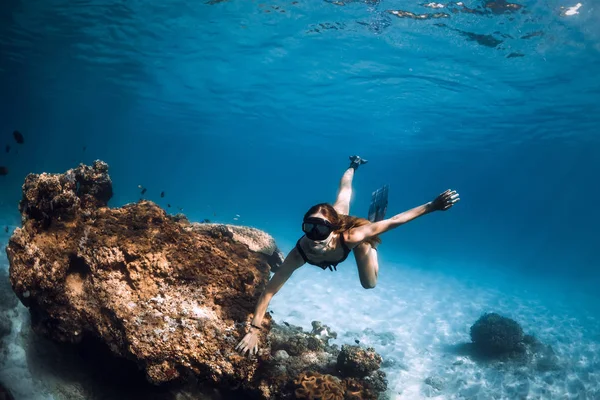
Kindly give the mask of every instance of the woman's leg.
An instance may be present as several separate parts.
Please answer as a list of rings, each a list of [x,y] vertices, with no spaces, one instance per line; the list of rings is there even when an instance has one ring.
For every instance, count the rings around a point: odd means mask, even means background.
[[[359,276],[361,284],[365,289],[371,289],[375,287],[378,279],[378,258],[377,249],[373,247],[370,243],[364,242],[354,248],[353,251],[358,268]]]
[[[344,173],[340,181],[336,200],[333,206],[339,214],[347,215],[349,214],[350,202],[352,194],[352,182],[356,168],[360,165],[366,163],[367,160],[362,159],[358,156],[350,156],[351,163],[347,170]]]
[[[354,175],[355,170],[353,167],[349,167],[344,173],[340,181],[336,200],[333,206],[336,211],[340,214],[347,215],[349,214],[350,202],[352,194],[352,182]]]

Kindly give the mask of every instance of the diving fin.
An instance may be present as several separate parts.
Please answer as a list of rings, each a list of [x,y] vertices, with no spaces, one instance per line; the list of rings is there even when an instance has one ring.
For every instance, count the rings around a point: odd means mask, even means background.
[[[388,200],[388,193],[389,185],[385,185],[372,193],[372,198],[371,203],[369,208],[368,217],[369,221],[373,222],[377,222],[383,220],[385,216],[387,210]]]
[[[356,170],[359,166],[360,165],[368,163],[368,160],[366,160],[357,155],[352,155],[354,156],[349,156],[351,163],[349,167],[350,168],[352,168]]]

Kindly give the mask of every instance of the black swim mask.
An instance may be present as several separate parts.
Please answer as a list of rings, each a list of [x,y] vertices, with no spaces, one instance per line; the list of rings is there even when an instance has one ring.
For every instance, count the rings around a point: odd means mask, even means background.
[[[334,229],[334,226],[328,221],[321,218],[309,217],[304,220],[302,226],[302,230],[306,235],[308,239],[317,241],[326,239],[331,233]]]

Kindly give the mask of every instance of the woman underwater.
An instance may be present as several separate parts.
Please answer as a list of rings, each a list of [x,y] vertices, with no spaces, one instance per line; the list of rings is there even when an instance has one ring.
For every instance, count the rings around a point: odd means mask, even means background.
[[[302,229],[305,234],[298,241],[295,248],[290,252],[267,284],[258,301],[249,331],[235,348],[242,353],[256,354],[258,350],[258,332],[261,328],[261,323],[271,299],[291,276],[295,270],[307,263],[326,269],[336,268],[337,264],[343,262],[352,250],[358,267],[360,282],[365,289],[375,288],[377,282],[378,268],[377,246],[381,241],[379,235],[433,211],[446,211],[460,200],[456,191],[448,189],[432,201],[389,218],[373,221],[348,215],[352,191],[352,182],[356,169],[367,161],[357,156],[350,156],[351,164],[341,178],[336,201],[333,206],[327,203],[318,204],[310,208],[306,213],[303,220]]]

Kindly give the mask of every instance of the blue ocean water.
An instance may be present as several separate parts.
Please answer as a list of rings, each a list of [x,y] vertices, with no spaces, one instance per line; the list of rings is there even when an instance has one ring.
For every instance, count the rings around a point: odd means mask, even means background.
[[[82,162],[107,161],[114,184],[113,207],[140,199],[139,184],[148,189],[144,197],[196,221],[204,219],[255,226],[272,234],[286,253],[299,237],[302,214],[315,203],[335,200],[338,182],[348,163],[348,156],[356,153],[370,161],[356,172],[351,214],[366,217],[372,190],[390,184],[388,217],[424,203],[450,187],[459,191],[462,202],[447,212],[428,215],[384,235],[380,252],[382,285],[402,285],[402,267],[459,281],[467,270],[472,287],[514,287],[542,296],[585,305],[585,313],[597,311],[600,274],[598,253],[600,146],[600,30],[598,2],[584,1],[576,13],[565,12],[577,1],[525,1],[516,7],[500,2],[430,3],[398,1],[185,1],[143,2],[135,0],[110,1],[6,0],[0,12],[0,162],[10,173],[0,177],[0,220],[12,228],[20,223],[17,206],[24,177],[31,172],[62,172]],[[15,144],[11,134],[16,128],[25,136],[25,144]],[[332,283],[337,298],[347,289]],[[305,277],[322,271],[302,270]],[[376,289],[363,295],[379,298]]]

